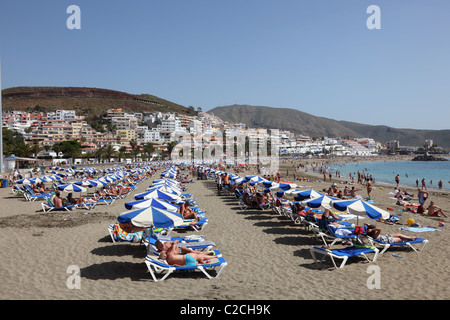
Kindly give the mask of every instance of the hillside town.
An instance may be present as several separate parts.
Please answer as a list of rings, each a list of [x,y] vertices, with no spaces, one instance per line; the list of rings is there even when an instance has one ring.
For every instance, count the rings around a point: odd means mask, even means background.
[[[30,146],[27,156],[32,157],[54,163],[96,163],[107,159],[108,162],[131,158],[151,159],[168,157],[173,146],[182,136],[195,137],[202,135],[217,136],[218,132],[225,133],[231,130],[239,130],[246,133],[250,142],[269,136],[268,130],[257,128],[248,128],[242,123],[232,123],[225,121],[214,115],[198,110],[196,117],[173,113],[156,112],[134,113],[128,113],[119,107],[114,109],[109,109],[95,126],[95,130],[83,115],[76,114],[75,110],[57,110],[53,112],[34,112],[16,111],[2,112],[2,128],[11,130],[21,135],[26,145]],[[399,141],[390,141],[384,145],[371,138],[311,137],[292,133],[279,128],[279,138],[278,142],[280,155],[299,156],[325,155],[338,156],[375,156],[382,153],[412,153],[418,151],[418,147],[401,146]],[[67,141],[78,141],[80,147],[76,154],[69,158],[61,149],[61,143]],[[426,140],[426,146],[432,148],[433,140]]]

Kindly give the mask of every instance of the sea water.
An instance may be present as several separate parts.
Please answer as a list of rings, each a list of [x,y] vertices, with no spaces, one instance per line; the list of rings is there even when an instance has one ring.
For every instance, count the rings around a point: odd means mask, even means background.
[[[336,171],[340,171],[341,179],[349,179],[349,173],[357,182],[358,172],[372,175],[376,183],[387,184],[392,184],[396,185],[395,176],[399,173],[400,182],[400,186],[416,187],[416,179],[419,179],[419,187],[421,187],[421,180],[425,179],[427,189],[438,189],[438,183],[441,179],[443,183],[442,190],[450,190],[450,161],[358,161],[353,162],[339,163],[330,164],[328,171],[334,175]]]

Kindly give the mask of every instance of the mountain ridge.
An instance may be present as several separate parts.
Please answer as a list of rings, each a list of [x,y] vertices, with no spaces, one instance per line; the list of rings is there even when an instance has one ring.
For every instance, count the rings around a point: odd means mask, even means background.
[[[194,110],[150,94],[132,94],[120,91],[107,89],[86,87],[44,87],[26,86],[24,87],[13,87],[2,90],[2,108],[4,111],[9,110],[34,110],[38,105],[40,110],[49,111],[53,111],[59,109],[71,109],[77,112],[90,118],[103,114],[109,109],[121,107],[125,112],[140,112],[151,111],[174,112],[191,115],[196,114]]]
[[[407,146],[423,146],[426,139],[432,139],[435,144],[449,150],[450,146],[450,130],[403,129],[395,128],[383,125],[370,125],[353,122],[331,119],[324,117],[315,116],[305,112],[289,108],[276,108],[264,106],[241,105],[235,104],[233,105],[217,107],[207,111],[219,117],[224,121],[245,123],[249,127],[259,127],[267,129],[275,128],[284,130],[288,130],[296,134],[301,134],[313,137],[321,137],[325,136],[332,137],[370,137],[382,143],[385,143],[391,140],[396,140],[400,141],[400,145]]]

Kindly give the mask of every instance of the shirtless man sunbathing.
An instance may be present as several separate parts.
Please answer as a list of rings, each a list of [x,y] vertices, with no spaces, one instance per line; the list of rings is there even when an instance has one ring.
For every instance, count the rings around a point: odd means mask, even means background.
[[[210,262],[210,259],[217,258],[217,256],[211,255],[211,252],[199,252],[192,250],[192,252],[179,254],[177,243],[178,245],[179,241],[177,240],[172,243],[172,244],[167,251],[162,251],[160,254],[160,258],[167,261],[167,263],[171,265],[190,266],[194,266],[198,264],[206,264]]]
[[[427,212],[429,216],[440,216],[440,214],[447,218],[447,217],[444,213],[442,209],[442,208],[436,206],[433,201],[431,201],[429,207],[427,208],[428,212]]]

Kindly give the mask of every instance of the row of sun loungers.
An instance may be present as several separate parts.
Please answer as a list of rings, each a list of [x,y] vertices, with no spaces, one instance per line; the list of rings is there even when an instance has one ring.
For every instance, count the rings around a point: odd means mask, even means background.
[[[122,192],[119,194],[99,194],[101,193],[92,194],[91,197],[85,197],[84,203],[78,204],[73,204],[61,206],[55,206],[54,201],[56,186],[54,191],[50,191],[43,193],[38,193],[33,190],[30,185],[14,185],[12,188],[12,193],[17,196],[23,196],[28,201],[32,202],[37,200],[41,200],[41,205],[43,212],[58,211],[70,211],[79,208],[89,210],[93,208],[97,205],[105,204],[108,205],[112,204],[117,199],[123,199],[132,191],[136,189],[139,183],[146,179],[136,180],[131,178],[127,178],[117,184],[114,186],[120,190],[126,190],[126,192]]]
[[[122,241],[131,242],[137,242],[146,246],[146,256],[144,262],[154,282],[166,280],[170,275],[179,272],[186,272],[199,271],[209,279],[215,278],[219,277],[223,270],[228,265],[222,254],[216,247],[215,243],[210,241],[206,241],[204,236],[196,234],[184,236],[170,236],[172,231],[179,232],[185,232],[189,230],[193,230],[197,233],[203,230],[208,221],[190,194],[182,194],[184,201],[189,201],[192,209],[196,211],[199,218],[198,220],[188,219],[184,219],[184,224],[162,230],[151,228],[147,228],[143,231],[131,234],[121,229],[119,223],[108,225],[108,231],[113,242],[118,242]],[[166,261],[161,259],[159,254],[155,246],[157,239],[163,242],[179,240],[181,246],[203,251],[211,251],[211,255],[215,255],[215,258],[211,258],[208,263],[189,266],[170,265]]]
[[[275,213],[286,217],[292,220],[295,224],[304,226],[307,229],[312,231],[315,238],[323,244],[310,248],[310,252],[314,262],[321,262],[324,258],[329,257],[335,268],[343,268],[346,264],[349,258],[358,257],[363,257],[366,261],[375,262],[380,254],[384,253],[389,249],[394,247],[401,248],[409,248],[416,252],[423,252],[428,243],[428,239],[420,238],[404,242],[388,243],[383,242],[378,239],[374,239],[364,233],[356,234],[350,229],[354,228],[351,223],[341,220],[336,221],[332,223],[312,216],[300,216],[296,210],[295,202],[286,200],[281,201],[281,205],[277,206],[275,198],[263,209],[269,208]],[[241,210],[255,209],[255,207],[243,206],[242,194],[236,192],[234,196],[236,197]],[[335,247],[339,243],[347,245],[343,247]],[[321,213],[316,208],[311,210]],[[342,260],[338,264],[337,260]],[[373,254],[372,258],[368,257]],[[321,255],[321,259],[317,258]]]

